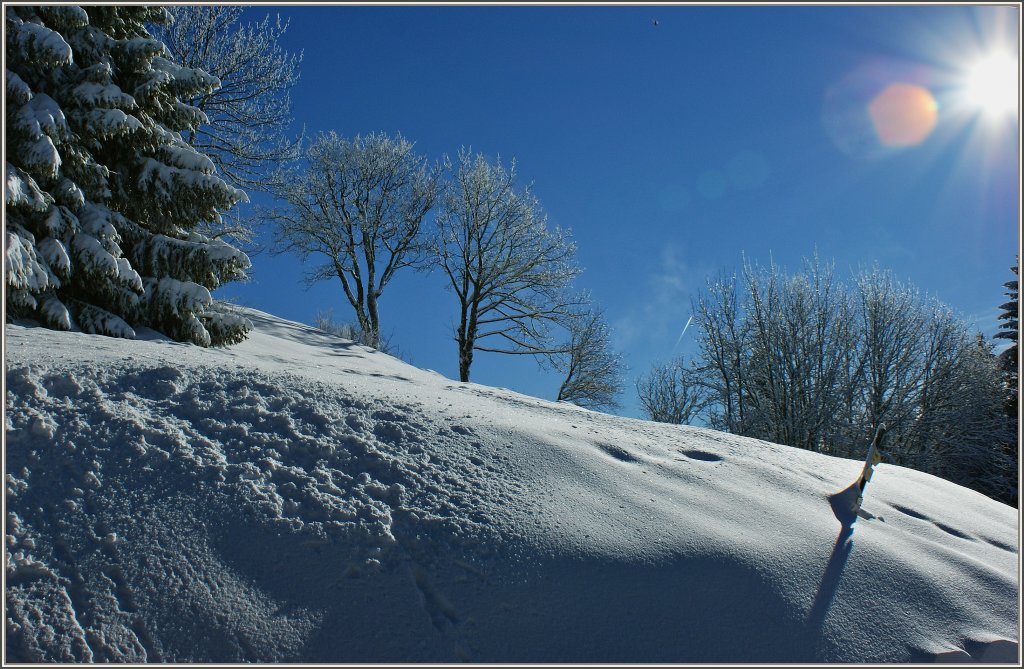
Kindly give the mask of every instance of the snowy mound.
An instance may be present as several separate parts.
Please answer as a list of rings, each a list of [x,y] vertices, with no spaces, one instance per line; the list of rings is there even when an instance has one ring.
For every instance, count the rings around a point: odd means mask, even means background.
[[[228,349],[201,349],[157,337],[128,341],[14,325],[6,326],[6,659],[10,661],[643,662],[901,662],[933,659],[999,661],[1018,660],[1018,516],[1016,510],[926,474],[884,464],[878,466],[859,517],[845,511],[861,463],[705,430],[622,419],[445,378],[302,325],[249,311],[255,328],[248,341]]]

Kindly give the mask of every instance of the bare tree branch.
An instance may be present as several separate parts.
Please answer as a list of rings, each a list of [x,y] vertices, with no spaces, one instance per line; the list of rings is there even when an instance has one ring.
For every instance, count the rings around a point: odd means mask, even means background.
[[[694,367],[686,365],[680,358],[665,364],[655,365],[648,374],[637,380],[637,390],[641,405],[648,419],[658,422],[677,424],[688,424],[706,409],[711,397],[705,385],[701,382],[699,373]]]
[[[221,177],[234,186],[244,190],[264,190],[266,173],[282,163],[299,158],[301,139],[285,136],[292,121],[290,90],[298,81],[302,54],[288,54],[279,43],[289,26],[278,18],[272,22],[269,15],[257,23],[241,25],[242,5],[167,6],[175,21],[170,25],[154,27],[154,34],[163,41],[171,57],[186,67],[202,69],[220,80],[220,88],[185,101],[205,113],[206,121],[187,134],[184,140],[213,161]],[[211,226],[202,232],[212,237],[228,237],[250,248],[254,245],[255,233],[252,222],[236,215],[229,225]]]
[[[573,312],[566,323],[569,337],[559,353],[550,355],[549,360],[553,367],[562,374],[563,378],[555,400],[571,402],[590,409],[612,409],[618,406],[618,398],[622,389],[622,378],[625,368],[621,355],[611,349],[610,332],[601,309],[596,307]]]
[[[413,153],[413,144],[399,136],[393,139],[379,133],[347,140],[332,132],[320,135],[307,151],[305,170],[294,168],[279,171],[271,183],[271,190],[284,206],[260,210],[264,219],[275,226],[279,252],[294,251],[305,261],[310,255],[325,256],[329,261],[306,274],[310,283],[336,276],[350,305],[354,310],[362,336],[375,346],[379,343],[380,329],[378,302],[386,286],[401,268],[425,266],[428,250],[421,224],[437,199],[441,167],[428,168],[425,158]]]
[[[538,355],[552,352],[549,327],[568,315],[578,301],[566,295],[566,289],[580,270],[572,263],[575,249],[566,231],[548,229],[543,211],[528,187],[518,192],[515,187],[515,163],[507,171],[498,159],[493,165],[480,155],[473,157],[468,149],[461,149],[453,183],[443,198],[444,206],[438,218],[439,237],[435,246],[435,263],[442,268],[459,300],[460,320],[456,334],[459,351],[461,381],[468,381],[474,350],[512,354]],[[510,348],[483,347],[478,341],[487,337],[499,337],[510,344]],[[490,324],[502,327],[482,329]]]

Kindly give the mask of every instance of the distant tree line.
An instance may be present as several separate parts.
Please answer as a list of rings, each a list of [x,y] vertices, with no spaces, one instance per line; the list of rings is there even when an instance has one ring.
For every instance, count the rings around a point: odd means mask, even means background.
[[[881,446],[888,462],[927,471],[1015,505],[1017,468],[1015,427],[1007,419],[1008,389],[991,344],[975,334],[945,306],[878,268],[860,272],[848,286],[836,279],[833,268],[815,258],[805,261],[801,272],[789,275],[773,264],[763,267],[745,260],[741,276],[719,276],[693,301],[694,321],[698,329],[698,352],[692,361],[675,360],[656,366],[637,383],[642,406],[650,419],[679,424],[699,420],[712,428],[843,457],[862,458],[876,428],[883,422],[887,427]]]

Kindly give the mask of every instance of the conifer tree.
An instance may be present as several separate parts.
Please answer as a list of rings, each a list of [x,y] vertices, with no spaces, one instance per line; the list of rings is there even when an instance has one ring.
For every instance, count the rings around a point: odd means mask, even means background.
[[[1011,299],[999,307],[1002,312],[999,317],[1002,322],[998,331],[993,337],[1011,341],[1011,345],[1000,354],[1000,365],[1002,369],[1007,390],[1006,409],[1012,421],[1016,420],[1018,409],[1019,379],[1018,374],[1019,303],[1018,297],[1018,279],[1003,284],[1009,290],[1005,294]],[[1019,274],[1018,265],[1011,268],[1015,276]]]
[[[240,342],[252,324],[213,301],[210,291],[225,282],[243,278],[250,262],[245,254],[222,241],[210,239],[194,231],[199,224],[219,221],[221,214],[246,196],[216,176],[213,162],[184,143],[181,134],[206,120],[201,112],[180,100],[217,87],[217,80],[199,70],[184,68],[169,60],[163,44],[150,36],[144,24],[168,21],[165,9],[139,6],[60,6],[6,6],[5,228],[7,318],[34,317],[47,327],[132,338],[137,327],[150,327],[175,339],[205,346]]]

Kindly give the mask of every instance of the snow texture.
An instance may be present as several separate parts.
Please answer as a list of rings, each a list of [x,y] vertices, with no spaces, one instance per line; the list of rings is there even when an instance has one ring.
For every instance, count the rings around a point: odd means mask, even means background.
[[[42,25],[30,22],[26,22],[5,12],[5,19],[17,25],[18,30],[8,31],[8,49],[18,51],[27,54],[29,58],[46,64],[59,65],[70,63],[72,59],[72,51],[70,47],[60,34]]]
[[[46,290],[49,286],[49,275],[45,267],[37,261],[31,241],[27,244],[19,235],[9,232],[5,232],[5,243],[7,284],[15,288],[26,288],[33,291],[40,292]]]
[[[861,463],[701,429],[623,419],[473,384],[458,383],[306,326],[246,309],[255,328],[246,341],[227,349],[199,349],[140,328],[134,342],[45,329],[23,322],[6,325],[6,660],[11,661],[314,662],[802,662],[1019,661],[1019,516],[1014,509],[933,476],[883,463],[877,467],[858,517],[848,511]]]
[[[35,211],[45,211],[51,202],[47,195],[40,190],[32,178],[19,169],[8,162],[5,166],[5,198],[7,206],[24,205]]]

